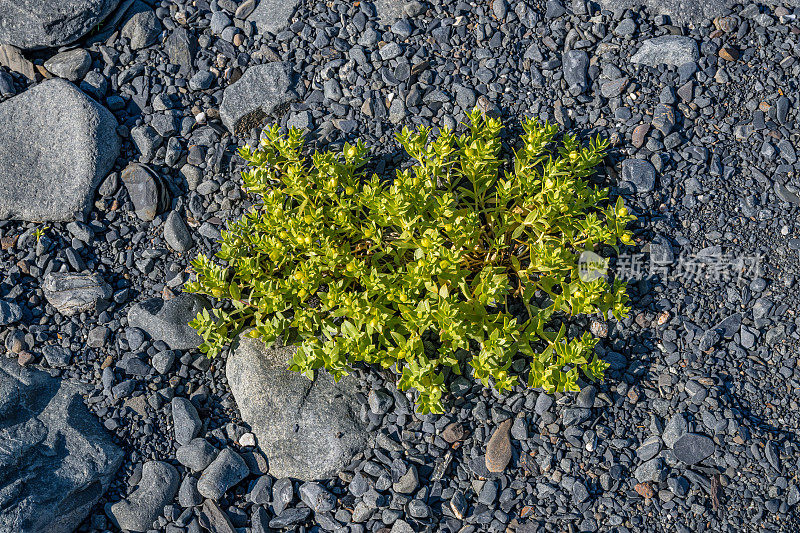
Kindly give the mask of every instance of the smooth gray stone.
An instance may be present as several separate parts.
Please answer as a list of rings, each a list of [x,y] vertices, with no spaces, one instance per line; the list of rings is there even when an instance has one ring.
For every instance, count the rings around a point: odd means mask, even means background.
[[[119,153],[120,142],[116,132],[117,122],[109,111],[84,94],[70,82],[62,79],[52,79],[43,82],[14,97],[0,103],[0,129],[3,133],[0,145],[0,220],[13,219],[32,221],[70,221],[83,216],[89,209],[96,187],[111,169]]]

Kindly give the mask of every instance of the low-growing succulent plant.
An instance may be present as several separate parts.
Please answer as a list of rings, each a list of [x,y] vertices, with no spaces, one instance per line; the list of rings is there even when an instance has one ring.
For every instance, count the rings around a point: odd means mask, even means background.
[[[201,349],[211,357],[242,330],[269,343],[281,335],[285,343],[299,346],[290,367],[311,378],[322,367],[339,379],[359,361],[396,372],[401,390],[416,389],[420,412],[442,412],[446,375],[470,372],[486,386],[492,384],[501,392],[514,386],[521,376],[511,365],[522,357],[527,363],[527,384],[550,392],[578,390],[579,371],[589,380],[601,379],[608,365],[593,352],[597,341],[589,332],[568,336],[566,322],[576,315],[624,316],[628,311],[625,283],[602,276],[580,276],[580,254],[633,241],[626,224],[633,219],[621,201],[609,202],[608,190],[594,187],[585,180],[602,160],[608,143],[597,138],[583,147],[574,136],[565,135],[555,144],[558,127],[530,119],[523,121],[523,133],[510,163],[501,158],[500,122],[475,110],[469,115],[468,132],[460,136],[445,128],[434,140],[429,128],[404,129],[396,138],[416,163],[387,181],[364,173],[368,150],[363,143],[345,144],[341,152],[315,151],[308,160],[303,154],[304,138],[296,129],[282,135],[277,125],[265,130],[259,148],[244,147],[239,153],[250,165],[242,174],[245,189],[262,200],[223,234],[216,262],[200,254],[192,264],[198,277],[186,289],[228,301],[221,308],[202,312],[191,324],[203,338]]]

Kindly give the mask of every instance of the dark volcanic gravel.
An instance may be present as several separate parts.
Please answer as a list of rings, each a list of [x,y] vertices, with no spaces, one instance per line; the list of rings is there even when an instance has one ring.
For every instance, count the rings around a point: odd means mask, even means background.
[[[258,33],[250,15],[285,11],[296,2],[239,0],[138,2],[115,28],[102,25],[77,47],[86,51],[52,59],[58,49],[0,55],[0,104],[35,84],[22,74],[52,69],[115,114],[124,143],[113,170],[100,184],[86,219],[68,223],[0,222],[0,343],[7,355],[86,385],[86,403],[126,452],[124,465],[79,532],[116,530],[103,506],[130,496],[149,460],[174,465],[181,480],[151,488],[150,504],[169,498],[152,527],[169,533],[210,531],[309,531],[592,532],[799,531],[800,323],[796,274],[800,257],[800,123],[800,7],[734,5],[717,18],[674,26],[668,17],[639,9],[606,11],[585,0],[302,2],[276,34]],[[612,150],[595,181],[610,186],[636,216],[636,243],[614,262],[617,274],[630,279],[631,316],[623,321],[577,321],[602,337],[597,350],[611,364],[606,380],[575,394],[550,395],[520,387],[502,397],[467,378],[455,379],[444,416],[413,414],[413,399],[376,371],[358,370],[362,418],[376,437],[335,479],[315,483],[273,478],[249,428],[241,420],[223,372],[227,353],[211,361],[193,349],[177,350],[128,323],[129,308],[153,298],[173,299],[189,278],[189,261],[199,252],[211,254],[222,229],[251,205],[240,187],[238,147],[258,140],[258,124],[276,101],[281,124],[306,128],[313,146],[332,147],[362,137],[374,150],[370,169],[385,175],[408,162],[392,136],[404,126],[456,127],[474,105],[502,113],[508,152],[525,115],[549,120],[585,139],[598,134],[611,140]],[[255,65],[285,61],[294,74],[286,93],[236,101],[237,136],[219,118],[225,88],[237,82],[262,87],[271,81],[244,74]],[[102,298],[68,315],[58,311],[45,291],[45,280],[60,272],[89,273]],[[499,426],[511,419],[509,465],[488,469],[487,444]],[[122,179],[130,162],[144,164],[136,181]],[[134,517],[150,516],[151,509],[119,505]]]

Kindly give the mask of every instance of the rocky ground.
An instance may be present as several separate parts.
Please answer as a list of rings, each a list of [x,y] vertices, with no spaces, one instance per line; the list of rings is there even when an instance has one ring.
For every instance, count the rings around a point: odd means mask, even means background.
[[[800,441],[797,267],[800,259],[800,184],[796,148],[800,139],[800,10],[795,3],[727,5],[723,2],[536,0],[370,2],[69,0],[69,10],[5,0],[0,5],[0,186],[0,341],[7,357],[0,361],[0,531],[262,532],[276,530],[357,532],[798,531]],[[415,415],[412,396],[398,392],[389,377],[368,369],[336,385],[324,377],[313,384],[282,369],[290,351],[245,342],[211,361],[197,352],[198,338],[185,323],[209,302],[180,292],[197,252],[212,253],[220,230],[250,207],[240,187],[238,147],[255,141],[264,122],[305,128],[316,147],[332,147],[363,137],[376,155],[370,169],[383,174],[406,163],[392,135],[404,126],[456,126],[474,105],[504,118],[509,146],[524,115],[554,121],[583,138],[599,134],[612,140],[612,150],[597,180],[611,187],[638,217],[636,242],[614,262],[618,275],[627,277],[634,310],[625,321],[581,323],[603,338],[597,349],[612,364],[605,381],[574,395],[549,395],[521,387],[502,397],[463,377],[453,381],[446,415]]]

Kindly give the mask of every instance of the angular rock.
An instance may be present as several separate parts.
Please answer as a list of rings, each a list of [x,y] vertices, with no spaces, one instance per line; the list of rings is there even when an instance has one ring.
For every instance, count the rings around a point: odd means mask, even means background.
[[[136,216],[144,221],[151,221],[168,207],[170,202],[167,188],[160,176],[148,166],[138,163],[130,163],[122,172],[121,177],[133,204]]]
[[[299,97],[295,90],[295,81],[290,64],[285,62],[274,62],[252,66],[246,70],[240,79],[225,89],[220,110],[220,118],[229,131],[236,134],[243,134],[254,128],[262,126],[268,117],[282,115],[288,108],[289,103],[296,101]]]
[[[631,58],[632,63],[655,67],[664,64],[678,67],[686,63],[696,62],[699,58],[699,51],[696,41],[690,37],[671,35],[666,35],[646,40]]]
[[[62,0],[51,2],[34,2],[27,0],[0,0],[0,42],[8,43],[23,49],[31,49],[55,47],[73,42],[88,33],[113,11],[120,0]]]
[[[247,16],[247,20],[255,24],[257,32],[261,34],[266,33],[276,34],[287,27],[292,16],[300,3],[300,0],[259,0],[258,4],[252,12]]]
[[[585,51],[579,50],[571,50],[563,55],[563,68],[564,78],[570,90],[574,94],[579,94],[585,92],[588,88],[588,76],[589,56]]]
[[[71,361],[73,354],[69,349],[55,345],[47,345],[42,350],[43,357],[51,367],[56,368],[66,367]]]
[[[88,209],[97,186],[110,170],[119,153],[120,142],[116,132],[117,122],[110,112],[85,95],[70,82],[60,79],[52,79],[35,86],[21,94],[0,103],[0,130],[4,139],[0,144],[0,219],[18,219],[32,221],[68,221],[84,214]]]
[[[206,500],[203,504],[201,511],[201,514],[205,516],[209,523],[209,530],[215,533],[237,533],[228,515],[212,500]]]
[[[307,481],[334,477],[364,447],[368,437],[367,427],[358,417],[359,403],[355,395],[355,379],[345,377],[336,384],[328,373],[320,370],[313,381],[286,368],[295,350],[294,347],[265,347],[261,341],[241,336],[228,358],[226,365],[226,376],[243,420],[249,424],[256,435],[259,444],[268,457],[270,474],[276,477],[292,477]]]
[[[668,448],[672,449],[678,439],[688,432],[688,425],[684,416],[680,413],[675,413],[667,423],[662,434],[662,439],[664,443]]]
[[[623,161],[622,166],[622,180],[631,184],[637,193],[651,192],[655,186],[655,169],[650,162],[642,159],[629,158]]]
[[[111,440],[110,436],[84,404],[80,389],[67,380],[54,379],[46,373],[21,367],[12,359],[0,357],[0,461],[0,492],[3,504],[0,513],[0,532],[72,533],[77,528],[107,488],[123,459],[123,452]]]
[[[165,47],[170,63],[180,66],[180,72],[185,76],[191,72],[198,46],[197,37],[182,26],[177,26],[170,34],[165,43]]]
[[[68,316],[95,309],[98,300],[108,300],[113,294],[111,287],[105,282],[99,274],[50,272],[45,277],[42,283],[42,289],[48,302],[62,314]]]
[[[485,458],[486,468],[491,472],[497,473],[504,471],[510,460],[512,455],[511,445],[509,432],[512,423],[512,419],[507,419],[499,424],[489,441],[487,445]]]
[[[183,445],[188,443],[197,436],[202,426],[199,416],[195,407],[188,399],[180,397],[174,397],[171,402],[171,406],[175,439],[179,444]]]
[[[57,54],[45,61],[44,66],[47,70],[56,76],[75,82],[83,78],[90,69],[92,61],[91,56],[88,51],[81,49],[75,49],[62,52]]]
[[[143,2],[136,0],[127,13],[127,19],[124,23],[120,31],[120,36],[129,40],[130,46],[134,51],[151,45],[155,43],[161,31],[161,25],[154,11]]]
[[[176,469],[170,464],[158,461],[149,461],[143,464],[141,478],[136,489],[126,498],[117,502],[106,504],[105,509],[106,513],[117,527],[124,530],[140,533],[151,529],[154,521],[163,513],[164,506],[172,501],[179,487],[180,477]]]
[[[32,62],[24,57],[20,49],[8,44],[4,44],[0,43],[0,66],[8,67],[11,71],[21,74],[32,81],[36,81],[36,71]]]
[[[0,326],[4,326],[12,324],[18,321],[22,318],[22,308],[17,304],[13,302],[0,301]]]
[[[695,433],[686,433],[675,441],[672,450],[677,459],[688,465],[693,465],[705,459],[713,454],[715,449],[715,445],[713,440],[707,436]]]
[[[136,327],[143,330],[154,340],[164,341],[172,350],[184,350],[195,349],[201,344],[202,340],[195,330],[188,325],[190,321],[195,319],[198,312],[209,307],[207,300],[196,294],[182,293],[175,298],[166,301],[160,298],[153,298],[135,305],[129,310],[127,318],[130,327]]]
[[[337,502],[336,497],[330,492],[324,488],[321,484],[313,482],[306,482],[299,487],[299,494],[302,501],[307,505],[316,513],[324,513],[333,510]]]
[[[237,484],[249,475],[249,469],[241,456],[230,448],[224,448],[203,472],[198,482],[197,487],[200,494],[209,499],[216,500],[220,498],[232,487]]]
[[[665,467],[663,457],[656,457],[639,465],[634,472],[634,477],[641,483],[652,482],[656,483],[664,481],[666,478],[667,473]]]

